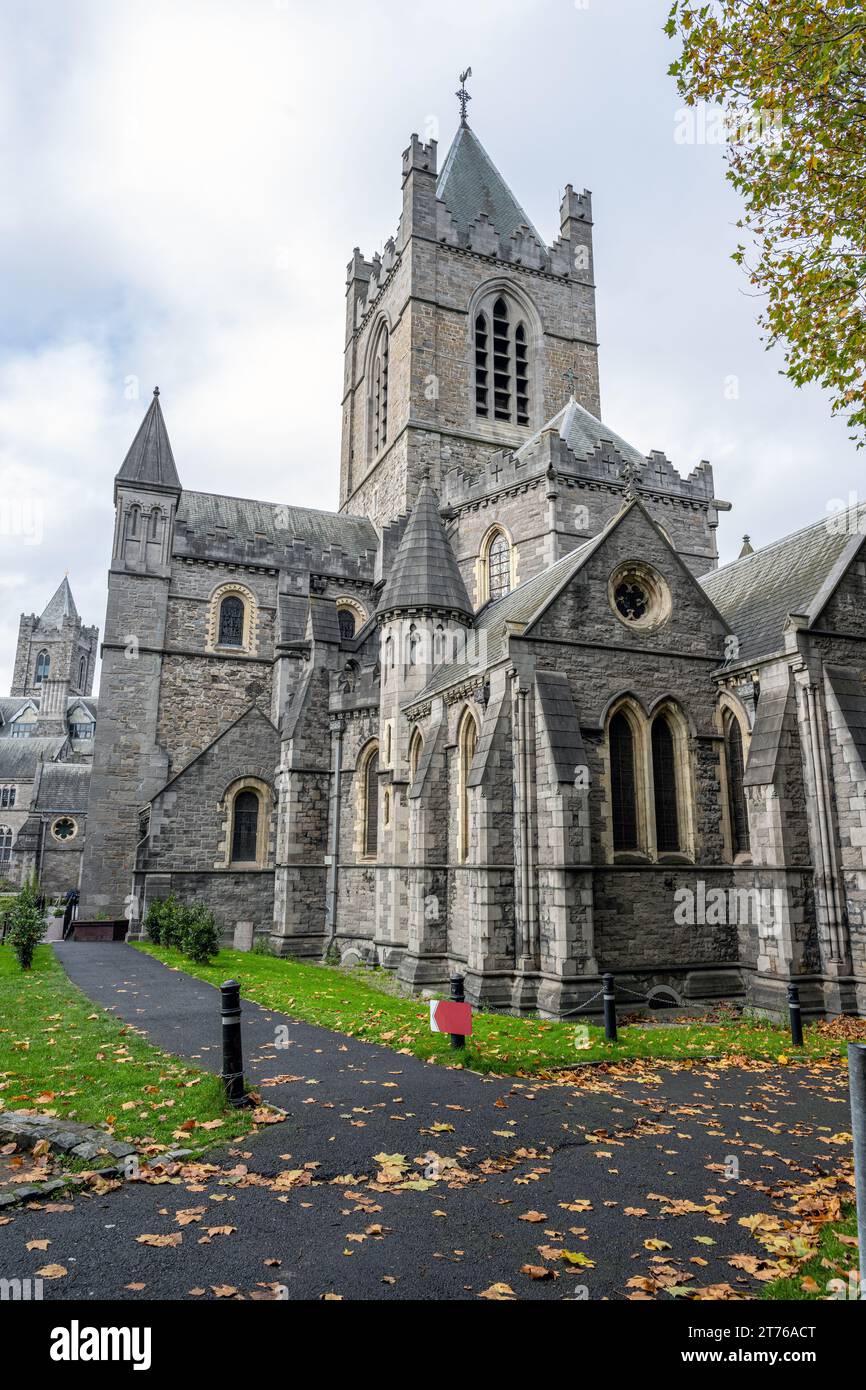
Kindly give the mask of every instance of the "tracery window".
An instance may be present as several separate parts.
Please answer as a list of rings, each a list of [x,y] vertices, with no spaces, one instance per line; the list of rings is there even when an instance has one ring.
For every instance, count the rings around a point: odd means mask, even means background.
[[[374,457],[386,446],[388,439],[389,356],[390,352],[388,325],[383,324],[377,337],[372,363],[370,407],[371,411],[371,450]]]
[[[50,658],[49,654],[45,649],[38,653],[36,661],[35,676],[36,683],[40,683],[48,678],[50,667]]]
[[[377,746],[368,757],[363,768],[363,854],[370,859],[376,856],[378,847],[379,793],[379,754]]]
[[[488,592],[491,600],[502,597],[510,591],[511,585],[511,548],[504,534],[500,533],[494,539],[489,549],[487,561],[488,573]]]
[[[676,765],[674,739],[670,724],[664,715],[660,715],[652,724],[652,753],[656,846],[659,853],[679,852],[680,848],[680,838]]]
[[[610,722],[609,733],[610,766],[613,832],[613,846],[615,851],[638,850],[635,760],[635,742],[631,723],[623,712],[619,711]]]

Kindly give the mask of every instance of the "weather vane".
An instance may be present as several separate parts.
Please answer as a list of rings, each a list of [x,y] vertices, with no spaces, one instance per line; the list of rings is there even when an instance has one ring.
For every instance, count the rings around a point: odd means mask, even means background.
[[[467,123],[467,110],[469,101],[472,99],[466,88],[466,82],[472,75],[472,68],[468,66],[465,71],[460,74],[459,78],[461,86],[456,94],[460,103],[461,117],[461,125],[465,126]]]

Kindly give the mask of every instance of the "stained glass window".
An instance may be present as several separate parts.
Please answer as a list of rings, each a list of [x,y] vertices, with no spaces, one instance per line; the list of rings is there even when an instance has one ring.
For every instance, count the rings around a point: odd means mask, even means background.
[[[364,802],[364,854],[370,858],[376,855],[378,843],[379,779],[379,756],[377,751],[370,756],[365,767]]]
[[[493,540],[488,552],[488,584],[489,596],[491,600],[502,597],[510,591],[511,585],[511,557],[510,546],[505,536],[500,534]]]
[[[219,635],[219,646],[243,647],[245,603],[238,596],[230,595],[223,599],[220,608]]]
[[[258,822],[260,806],[259,797],[254,791],[246,790],[238,793],[234,801],[234,818],[232,842],[232,861],[240,863],[253,863],[257,861],[258,838]]]
[[[744,789],[744,756],[742,734],[739,722],[735,717],[730,717],[727,732],[727,767],[729,800],[731,821],[732,845],[734,855],[749,852],[750,846],[748,820]]]
[[[657,850],[661,853],[677,852],[680,848],[680,843],[675,752],[673,734],[668,720],[662,716],[655,720],[652,727],[652,750],[656,841]]]
[[[634,737],[629,721],[623,713],[619,711],[611,721],[609,731],[613,833],[613,844],[616,851],[636,850],[638,846],[637,819],[635,800],[636,787]]]

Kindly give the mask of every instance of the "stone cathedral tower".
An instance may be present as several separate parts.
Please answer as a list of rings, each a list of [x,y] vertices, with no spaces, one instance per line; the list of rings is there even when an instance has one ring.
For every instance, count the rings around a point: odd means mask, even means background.
[[[567,187],[560,209],[560,237],[548,248],[464,118],[440,174],[435,140],[425,145],[415,134],[403,156],[403,210],[396,236],[369,262],[356,247],[348,272],[340,500],[341,511],[367,516],[380,527],[412,506],[425,472],[438,495],[444,495],[447,474],[458,469],[466,481],[480,475],[495,452],[520,448],[564,406],[571,395],[595,417],[600,416],[590,194]]]

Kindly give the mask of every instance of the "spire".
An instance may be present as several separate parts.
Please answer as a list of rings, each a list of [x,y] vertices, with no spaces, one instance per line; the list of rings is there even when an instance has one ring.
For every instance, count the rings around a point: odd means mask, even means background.
[[[64,619],[69,618],[77,619],[79,616],[67,577],[65,575],[59,586],[40,616],[39,623],[44,628],[60,628]]]
[[[738,558],[742,558],[746,556],[755,553],[751,544],[749,535],[744,535],[743,540],[743,544],[740,552]]]
[[[542,247],[546,244],[496,168],[483,146],[468,124],[461,123],[451,147],[437,184],[437,197],[446,204],[460,232],[465,234],[481,214],[486,214],[502,240],[506,240],[522,225],[527,226]]]
[[[153,394],[153,399],[117,476],[117,480],[141,485],[180,490],[181,486],[175,464],[159,399],[160,392],[157,386]]]
[[[389,573],[377,610],[380,614],[399,609],[438,609],[457,612],[471,619],[473,611],[454,553],[445,531],[436,497],[426,479],[422,485]]]

